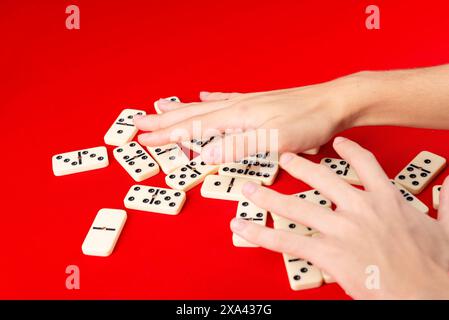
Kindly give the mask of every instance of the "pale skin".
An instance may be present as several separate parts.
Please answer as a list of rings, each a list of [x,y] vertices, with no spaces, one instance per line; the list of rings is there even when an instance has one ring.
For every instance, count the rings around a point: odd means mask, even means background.
[[[345,129],[358,126],[393,125],[440,129],[449,129],[449,64],[437,67],[389,72],[363,72],[312,86],[258,93],[215,93],[201,92],[201,103],[182,103],[158,101],[163,115],[149,115],[135,120],[139,129],[153,132],[140,135],[139,140],[142,144],[151,146],[169,143],[173,131],[182,131],[192,135],[192,121],[201,121],[204,133],[213,128],[221,132],[227,129],[241,129],[243,139],[254,129],[279,129],[279,152],[283,153],[280,159],[280,166],[293,176],[318,190],[336,205],[334,215],[299,198],[280,194],[270,189],[247,182],[243,190],[246,197],[260,207],[318,230],[321,236],[311,238],[260,226],[240,219],[234,219],[231,223],[232,231],[249,241],[268,249],[307,259],[330,274],[351,297],[363,299],[449,299],[449,178],[445,180],[440,196],[440,207],[437,220],[422,214],[405,202],[398,190],[391,184],[373,154],[352,141],[338,136],[333,143],[335,151],[357,171],[365,190],[357,189],[342,180],[327,168],[309,161],[295,154],[328,142],[332,136]],[[201,155],[206,162],[215,163],[230,161],[259,150],[249,148],[242,153],[232,152],[223,149],[224,144],[216,142],[205,147]],[[366,286],[366,267],[376,265],[380,272],[380,289],[369,290]]]

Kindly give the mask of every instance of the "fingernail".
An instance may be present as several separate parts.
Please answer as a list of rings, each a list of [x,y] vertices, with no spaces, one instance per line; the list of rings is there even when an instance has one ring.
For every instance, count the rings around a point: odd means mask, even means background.
[[[252,182],[248,182],[246,183],[245,183],[242,189],[243,193],[247,195],[251,195],[252,194],[257,190],[258,186],[258,185]]]
[[[281,165],[285,165],[293,159],[294,155],[291,153],[285,153],[281,155],[280,160]]]
[[[145,117],[144,115],[135,115],[133,118],[133,120],[137,120],[141,119]]]
[[[338,144],[347,140],[346,138],[342,137],[336,137],[334,140],[334,144]]]
[[[244,221],[241,219],[234,218],[231,222],[231,230],[235,232],[242,231],[245,227],[246,226]]]
[[[164,98],[160,98],[158,101],[158,104],[166,104],[170,102],[170,101]]]
[[[201,90],[200,95],[205,96],[206,96],[210,94],[210,92],[206,91],[202,91]]]

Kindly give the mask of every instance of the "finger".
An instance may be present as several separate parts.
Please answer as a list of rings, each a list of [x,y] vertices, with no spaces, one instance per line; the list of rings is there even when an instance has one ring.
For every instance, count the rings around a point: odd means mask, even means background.
[[[316,229],[322,233],[328,233],[339,228],[340,218],[332,213],[331,209],[326,209],[307,201],[291,195],[284,195],[272,190],[250,182],[243,186],[242,191],[245,197],[259,207],[274,213],[312,228]]]
[[[228,105],[221,103],[201,103],[202,106],[198,106],[201,104],[186,104],[171,111],[165,112],[161,114],[152,114],[141,117],[136,117],[134,122],[136,126],[139,130],[146,131],[154,131],[171,126],[188,119],[193,117],[202,115],[222,109]]]
[[[237,97],[241,95],[240,93],[231,93],[215,92],[211,92],[203,91],[201,92],[200,93],[200,97],[201,101],[218,101],[227,100],[232,98]]]
[[[445,180],[442,186],[440,193],[439,201],[440,201],[439,205],[438,214],[438,219],[445,227],[448,232],[449,232],[449,175]]]
[[[138,138],[140,143],[147,146],[155,146],[172,142],[180,142],[192,139],[193,138],[203,139],[209,137],[219,135],[227,128],[238,127],[240,126],[240,119],[234,115],[232,110],[228,109],[224,109],[192,117],[167,127],[154,131],[155,132],[141,134]]]
[[[358,144],[348,139],[341,137],[337,137],[334,141],[333,146],[337,153],[353,167],[366,190],[371,191],[378,190],[390,185],[389,179],[373,154],[369,151],[363,148]]]
[[[229,133],[229,129],[225,132],[228,133],[222,138],[211,143],[204,147],[201,153],[201,157],[206,163],[213,164],[217,164],[234,162],[240,160],[245,157],[256,154],[270,152],[270,158],[277,160],[277,143],[273,143],[273,139],[277,139],[278,136],[270,137],[271,131],[264,129],[258,129],[256,130],[248,130],[244,132],[233,133]]]
[[[281,167],[294,177],[302,181],[321,192],[326,197],[339,206],[351,203],[353,198],[359,191],[339,177],[327,167],[323,165],[314,163],[304,158],[298,156],[292,153],[283,153],[280,158],[280,163]]]
[[[317,263],[318,254],[319,255],[326,251],[321,240],[322,239],[303,236],[288,231],[280,230],[276,230],[259,225],[258,224],[241,219],[234,218],[231,222],[231,229],[234,233],[243,238],[251,243],[255,244],[270,250],[291,255],[295,257],[306,259],[315,263]]]

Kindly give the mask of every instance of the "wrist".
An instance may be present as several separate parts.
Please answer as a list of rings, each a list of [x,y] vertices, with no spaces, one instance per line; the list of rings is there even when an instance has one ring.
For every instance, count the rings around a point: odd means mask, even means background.
[[[338,103],[341,109],[341,126],[342,130],[360,126],[382,125],[382,117],[377,116],[379,112],[386,112],[380,110],[379,106],[385,107],[385,101],[386,97],[384,93],[384,88],[385,84],[383,80],[382,72],[363,71],[342,78],[336,79],[338,91],[336,94]]]

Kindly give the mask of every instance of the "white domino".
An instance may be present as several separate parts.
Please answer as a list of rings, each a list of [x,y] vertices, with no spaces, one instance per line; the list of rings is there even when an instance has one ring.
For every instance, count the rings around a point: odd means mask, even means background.
[[[264,226],[266,225],[267,211],[263,209],[258,207],[251,202],[245,200],[239,202],[236,214],[236,218],[254,222],[255,223]],[[253,244],[249,242],[241,237],[233,233],[232,240],[234,246],[239,247],[258,247],[258,245]]]
[[[446,164],[446,159],[440,156],[427,151],[422,151],[396,176],[394,180],[399,183],[413,194],[418,194],[441,172]]]
[[[406,201],[416,209],[421,212],[425,214],[429,214],[429,208],[422,202],[407,190],[393,180],[391,180],[392,184],[396,186],[399,190]]]
[[[113,152],[115,158],[120,164],[137,183],[151,177],[159,173],[159,166],[143,148],[136,142],[132,141],[123,146],[115,148]]]
[[[313,189],[307,191],[298,193],[291,196],[294,196],[312,203],[326,208],[331,208],[332,204],[330,200],[322,195],[318,190]],[[271,212],[271,217],[272,215],[273,220],[284,219],[286,219],[276,214]]]
[[[238,178],[218,175],[208,175],[205,179],[201,188],[201,195],[206,198],[210,198],[223,200],[242,201],[246,199],[242,192],[242,186],[250,180]],[[254,181],[252,182],[260,185],[262,183],[259,181]]]
[[[207,145],[213,141],[221,137],[217,136],[211,136],[213,137],[206,138],[201,140],[199,139],[194,138],[190,140],[186,141],[183,141],[181,144],[185,147],[197,153],[201,153],[202,149]]]
[[[204,181],[204,180],[208,175],[216,173],[218,170],[218,166],[214,165],[208,165],[200,159],[200,155],[192,160],[187,164],[178,168],[166,176],[165,180],[167,185],[172,188],[176,190],[188,191],[197,185]]]
[[[161,146],[155,147],[146,147],[151,155],[157,162],[164,173],[168,174],[181,166],[186,165],[189,161],[188,157],[184,153],[180,147],[174,143],[173,144],[169,144]]]
[[[265,185],[272,185],[274,182],[279,170],[279,165],[275,162],[256,157],[252,157],[246,158],[234,163],[227,163],[220,165],[219,171],[219,175],[241,178],[258,181]]]
[[[126,211],[115,209],[101,209],[97,214],[91,227],[82,245],[82,251],[85,255],[106,257],[112,253],[127,219]]]
[[[179,98],[175,96],[171,96],[171,97],[164,98],[164,100],[168,100],[174,102],[181,102]],[[154,108],[157,114],[161,114],[163,113],[160,109],[158,105],[158,101],[155,101],[154,104]]]
[[[83,172],[102,168],[107,167],[109,163],[108,159],[107,150],[105,147],[97,147],[59,154],[52,156],[52,165],[53,171],[55,176],[60,176]]]
[[[107,145],[117,146],[121,146],[131,141],[134,137],[138,131],[137,127],[134,125],[134,121],[133,119],[135,115],[146,115],[146,112],[142,110],[132,109],[124,109],[120,114],[116,120],[109,129],[104,137],[104,140]]]
[[[433,204],[433,208],[436,210],[440,209],[439,208],[439,202],[441,189],[442,185],[435,185],[433,188],[432,192]]]
[[[285,265],[291,289],[295,291],[320,287],[323,283],[323,279],[321,271],[310,262],[303,259],[298,258],[285,254],[283,254],[284,263]]]
[[[273,213],[271,213],[273,220],[275,229],[290,231],[300,235],[308,236],[317,233],[317,230],[312,228],[288,219]],[[303,192],[293,195],[294,196],[317,205],[326,208],[331,212],[331,201],[320,194],[319,190],[308,190],[310,191]]]
[[[320,163],[328,167],[339,176],[346,181],[351,184],[356,185],[361,185],[361,183],[357,174],[346,160],[341,159],[327,158],[323,158]]]
[[[181,211],[186,199],[186,195],[184,191],[179,191],[170,189],[139,185],[133,185],[129,190],[124,200],[124,204],[126,208],[135,210],[173,215],[177,215]]]

